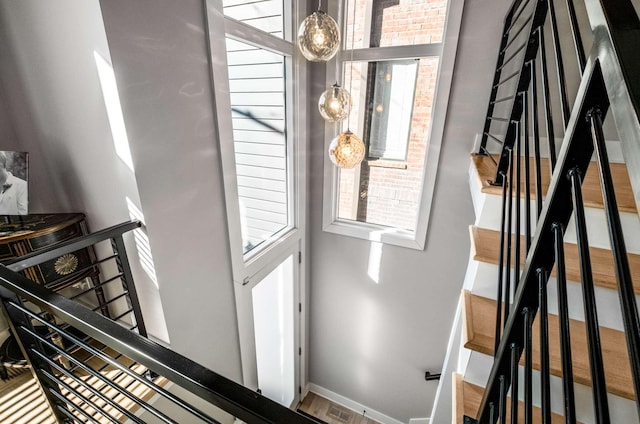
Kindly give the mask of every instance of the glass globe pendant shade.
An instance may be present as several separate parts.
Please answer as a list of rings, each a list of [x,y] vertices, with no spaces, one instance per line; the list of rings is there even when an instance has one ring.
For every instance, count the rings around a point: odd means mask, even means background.
[[[337,166],[341,168],[352,168],[360,164],[364,158],[365,150],[365,146],[362,140],[356,135],[349,130],[347,130],[334,139],[332,141],[329,148],[329,155],[332,162]]]
[[[351,97],[348,91],[342,87],[336,82],[334,85],[323,92],[319,99],[318,107],[321,115],[327,122],[340,122],[348,117],[352,104]]]
[[[315,62],[322,62],[330,60],[337,52],[339,47],[340,41],[338,25],[333,18],[322,11],[316,11],[304,19],[299,28],[298,33],[298,45],[301,52],[307,60]]]

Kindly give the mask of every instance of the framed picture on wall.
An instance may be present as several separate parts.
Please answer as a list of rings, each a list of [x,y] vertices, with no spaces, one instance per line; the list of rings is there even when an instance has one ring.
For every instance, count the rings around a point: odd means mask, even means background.
[[[0,215],[24,215],[28,214],[28,152],[0,151]]]

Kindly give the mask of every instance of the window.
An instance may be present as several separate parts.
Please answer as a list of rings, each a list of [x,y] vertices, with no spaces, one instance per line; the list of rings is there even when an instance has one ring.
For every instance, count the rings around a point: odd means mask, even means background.
[[[367,147],[367,155],[361,165],[352,169],[338,169],[325,160],[324,227],[326,231],[419,249],[424,248],[428,219],[435,180],[439,147],[441,140],[463,2],[450,3],[444,0],[348,0],[342,7],[344,43],[345,49],[334,63],[353,99],[351,114],[340,130],[350,129],[362,137]],[[327,144],[335,135],[335,130],[327,125]],[[327,75],[335,74],[328,69]]]
[[[299,159],[301,150],[292,140],[302,137],[299,112],[304,110],[300,108],[299,65],[294,62],[295,44],[291,43],[294,5],[282,0],[222,0],[221,15],[216,2],[208,3],[209,35],[221,157],[225,187],[225,195],[235,282],[243,283],[283,250],[298,241],[302,225],[299,201],[304,184],[297,180],[303,161]]]
[[[280,38],[283,38],[284,32],[284,6],[282,0],[223,0],[223,11],[226,16],[250,26]]]
[[[226,43],[234,148],[243,245],[243,253],[247,254],[271,239],[290,224],[287,162],[285,86],[285,57],[239,41],[227,39]]]
[[[301,19],[297,1],[285,0],[207,0],[207,27],[219,146],[224,188],[228,227],[228,234],[221,228],[219,243],[230,243],[244,384],[253,390],[265,386],[264,375],[259,376],[261,364],[257,363],[260,347],[254,336],[254,310],[250,308],[253,288],[285,260],[292,261],[293,294],[286,294],[292,304],[304,303],[305,271],[295,259],[304,257],[305,235],[305,195],[306,179],[305,143],[293,142],[305,139],[305,105],[306,77],[305,64],[294,55],[297,48],[292,41],[292,29]],[[294,388],[306,381],[303,355],[298,355],[297,342],[286,345],[287,355],[294,359]],[[293,322],[295,337],[304,337],[303,315],[295,307],[283,310]],[[272,297],[277,294],[272,286],[264,289]],[[296,389],[293,402],[299,400]],[[273,370],[279,369],[275,363]]]
[[[367,108],[365,112],[366,125],[366,134],[365,138],[368,142],[368,159],[385,159],[406,161],[408,148],[417,72],[417,60],[410,61],[397,61],[375,62],[369,64],[370,85],[366,97]]]

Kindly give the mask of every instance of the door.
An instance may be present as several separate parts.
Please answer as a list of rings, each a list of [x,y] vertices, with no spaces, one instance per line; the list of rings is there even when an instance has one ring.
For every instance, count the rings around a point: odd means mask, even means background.
[[[299,347],[298,273],[297,250],[288,254],[269,269],[258,273],[243,285],[236,287],[244,384],[248,387],[259,391],[266,397],[287,407],[295,405],[299,400],[298,388],[299,374]]]

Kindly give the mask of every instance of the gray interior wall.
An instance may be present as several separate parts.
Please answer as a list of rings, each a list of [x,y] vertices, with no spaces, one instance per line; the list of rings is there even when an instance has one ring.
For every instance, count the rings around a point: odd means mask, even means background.
[[[0,150],[6,150],[13,151],[17,150],[19,146],[15,131],[9,115],[9,111],[6,102],[4,90],[0,82]]]
[[[310,381],[403,422],[415,417],[429,417],[438,382],[425,382],[423,373],[428,370],[435,373],[441,371],[469,253],[468,225],[474,220],[466,173],[475,134],[481,131],[494,69],[502,21],[507,3],[495,1],[467,0],[465,6],[455,69],[425,251],[420,251],[385,245],[382,249],[379,284],[367,277],[372,242],[322,232],[322,177],[323,161],[328,159],[323,145],[324,123],[315,111],[317,99],[324,89],[324,73],[321,66],[310,65],[310,91],[308,107],[310,111],[310,202],[311,266]]]
[[[19,150],[19,146],[12,123],[10,118],[5,100],[4,91],[0,82],[0,150],[7,150],[12,151]],[[0,332],[7,329],[8,325],[3,316],[0,312]],[[2,339],[1,334],[0,339]]]
[[[0,79],[6,105],[6,115],[0,108],[0,114],[11,122],[15,130],[16,148],[30,153],[29,188],[29,213],[85,212],[91,229],[96,230],[130,219],[127,199],[139,209],[140,203],[134,174],[116,155],[94,58],[94,50],[109,60],[109,55],[98,1],[66,0],[51,2],[28,0],[18,2],[3,0],[0,5]],[[138,260],[133,237],[129,235],[126,242],[149,333],[163,340],[168,339],[157,287],[142,269]]]
[[[144,311],[147,323],[158,337],[170,340],[175,350],[230,378],[240,380],[240,360],[221,182],[216,144],[202,5],[200,1],[179,2],[104,2],[104,21],[98,0],[63,0],[52,2],[2,0],[0,4],[1,60],[0,74],[10,115],[21,148],[30,153],[31,212],[85,211],[92,228],[97,229],[129,219],[127,198],[144,212],[160,290],[140,272],[136,279],[142,300],[147,299],[154,306]],[[118,158],[115,152],[93,55],[94,51],[113,59],[136,175]],[[170,325],[165,329],[164,317]],[[108,48],[105,25],[109,36]],[[159,299],[163,300],[164,314]]]
[[[223,188],[208,60],[203,2],[199,0],[180,1],[160,0],[109,0],[100,2],[136,171],[137,182],[150,236],[172,348],[211,369],[235,380],[241,379],[240,356]]]

